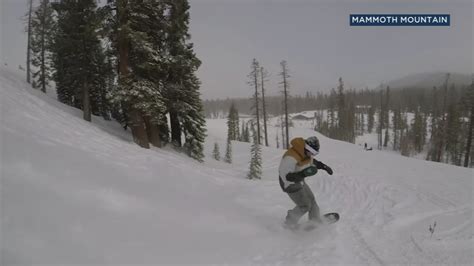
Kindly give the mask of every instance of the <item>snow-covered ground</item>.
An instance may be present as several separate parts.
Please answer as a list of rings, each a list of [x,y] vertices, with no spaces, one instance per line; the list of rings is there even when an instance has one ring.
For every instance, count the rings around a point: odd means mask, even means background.
[[[202,164],[170,149],[142,149],[132,143],[129,134],[115,123],[95,118],[92,124],[82,120],[79,111],[61,104],[37,91],[28,88],[20,76],[2,67],[0,71],[1,146],[0,215],[1,265],[129,264],[276,264],[280,265],[375,264],[473,264],[473,170],[449,165],[413,159],[379,151],[366,152],[360,146],[329,139],[317,134],[321,141],[320,159],[332,167],[335,173],[332,177],[323,172],[307,179],[323,212],[338,211],[342,219],[336,224],[307,233],[286,231],[281,225],[287,209],[294,207],[287,195],[280,191],[277,179],[277,168],[283,151],[273,148],[263,148],[263,180],[255,181],[246,180],[249,157],[249,144],[233,142],[233,165],[215,161],[210,156],[214,142],[218,141],[224,154],[226,130],[224,120],[208,120],[208,136],[206,146],[206,162]],[[291,130],[292,136],[309,136],[315,134],[310,128],[296,127]],[[437,225],[432,238],[428,229],[435,221]],[[273,144],[277,128],[272,127],[269,132]]]

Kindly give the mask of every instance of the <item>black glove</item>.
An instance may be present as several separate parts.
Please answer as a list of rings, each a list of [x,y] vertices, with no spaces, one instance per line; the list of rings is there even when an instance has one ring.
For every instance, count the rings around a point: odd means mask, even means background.
[[[314,159],[313,158],[313,163],[316,167],[316,168],[324,170],[330,175],[334,174],[333,173],[332,169],[328,166],[321,162]]]
[[[292,173],[288,173],[286,177],[287,180],[289,181],[296,182],[300,182],[305,178],[309,176],[315,175],[317,172],[317,167],[313,166],[310,166],[298,172]]]

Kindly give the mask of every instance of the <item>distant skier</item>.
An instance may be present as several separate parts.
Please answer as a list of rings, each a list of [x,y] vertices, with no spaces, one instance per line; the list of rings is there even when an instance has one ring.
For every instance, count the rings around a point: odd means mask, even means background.
[[[320,146],[318,138],[315,135],[304,140],[303,138],[294,138],[291,142],[291,147],[286,151],[281,160],[279,168],[279,180],[282,190],[288,194],[291,199],[296,205],[296,207],[288,211],[285,221],[285,226],[291,229],[296,228],[300,218],[308,212],[310,221],[312,221],[316,224],[321,222],[320,212],[314,196],[309,186],[305,183],[304,178],[317,174],[317,169],[324,169],[328,174],[333,175],[332,169],[323,163],[312,158],[319,153]]]

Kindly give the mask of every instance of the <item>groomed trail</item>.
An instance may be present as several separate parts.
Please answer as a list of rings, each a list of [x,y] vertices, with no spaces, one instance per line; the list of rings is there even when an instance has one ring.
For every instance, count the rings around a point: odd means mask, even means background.
[[[64,264],[134,265],[139,264],[258,264],[297,265],[357,264],[364,265],[408,264],[472,264],[474,250],[473,229],[473,170],[449,165],[429,162],[377,151],[367,152],[358,146],[329,139],[306,128],[292,128],[292,136],[308,136],[316,134],[321,140],[321,153],[319,159],[331,166],[335,173],[331,177],[322,171],[307,180],[323,212],[339,212],[342,218],[338,223],[310,232],[292,232],[282,228],[283,217],[292,205],[288,197],[280,190],[277,179],[277,169],[283,150],[263,147],[263,179],[255,181],[245,179],[250,156],[248,143],[233,142],[233,165],[214,161],[210,156],[214,143],[218,142],[225,153],[226,120],[207,120],[208,134],[206,145],[206,162],[201,164],[170,148],[145,150],[131,143],[130,135],[117,124],[94,116],[92,124],[82,120],[80,111],[59,103],[50,96],[29,88],[19,74],[2,66],[0,72],[1,147],[0,213],[1,265]],[[428,229],[435,221],[437,225],[432,237]],[[271,126],[270,133],[277,130]]]

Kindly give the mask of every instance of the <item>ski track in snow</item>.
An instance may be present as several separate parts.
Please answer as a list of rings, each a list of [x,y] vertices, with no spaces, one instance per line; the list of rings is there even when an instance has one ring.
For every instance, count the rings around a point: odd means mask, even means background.
[[[322,145],[320,159],[333,168],[335,174],[331,177],[322,171],[307,180],[323,213],[335,211],[341,214],[341,221],[309,232],[292,232],[281,228],[287,210],[293,207],[287,195],[280,190],[277,178],[277,170],[283,150],[263,147],[263,180],[246,180],[249,156],[249,144],[233,142],[233,165],[213,161],[210,156],[215,141],[225,148],[225,120],[208,120],[208,136],[205,147],[206,163],[200,164],[169,148],[144,150],[131,143],[131,138],[119,125],[94,117],[92,125],[82,120],[80,111],[63,105],[28,87],[14,72],[2,67],[0,71],[1,149],[1,210],[0,231],[2,238],[1,265],[42,263],[49,264],[135,264],[139,263],[160,264],[264,264],[280,265],[349,264],[372,265],[407,264],[470,264],[473,260],[473,238],[472,169],[468,169],[407,158],[392,154],[362,151],[360,147],[326,138],[305,128],[291,128],[292,136],[319,135]],[[436,221],[437,227],[431,238],[427,227]],[[269,139],[274,140],[275,129],[270,125]]]

